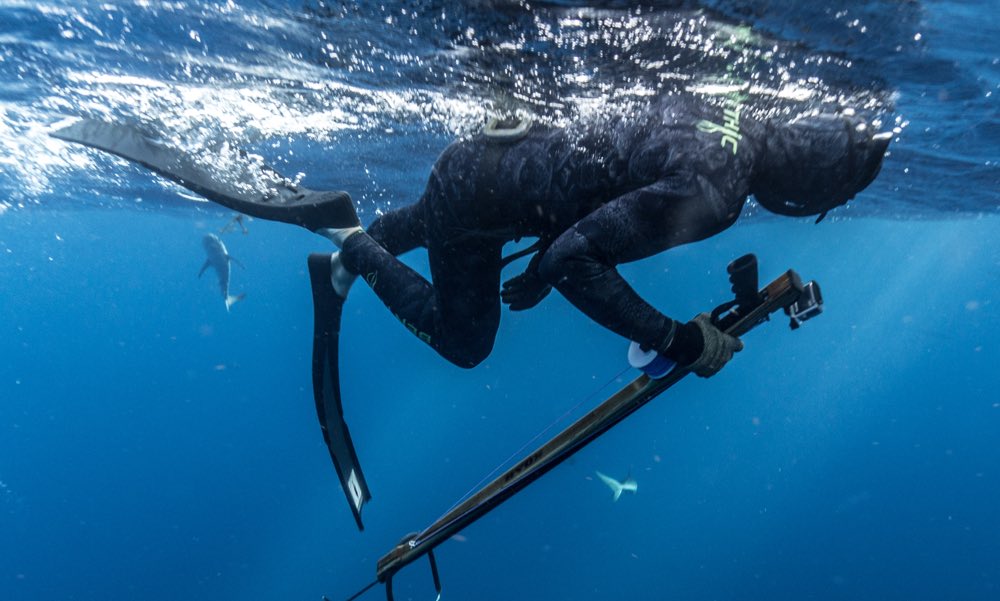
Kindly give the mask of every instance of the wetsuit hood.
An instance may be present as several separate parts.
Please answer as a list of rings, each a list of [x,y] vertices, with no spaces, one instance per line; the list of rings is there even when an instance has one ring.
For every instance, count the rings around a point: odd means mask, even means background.
[[[792,216],[825,215],[827,211],[845,203],[870,184],[878,173],[892,134],[876,134],[864,120],[849,114],[823,114],[801,117],[786,123],[772,121],[766,125],[765,151],[756,165],[751,191],[759,203],[772,212]]]

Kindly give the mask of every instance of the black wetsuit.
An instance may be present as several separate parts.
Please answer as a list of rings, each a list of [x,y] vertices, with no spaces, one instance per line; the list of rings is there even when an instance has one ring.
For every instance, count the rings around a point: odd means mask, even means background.
[[[481,135],[454,143],[439,156],[420,202],[380,216],[366,232],[349,237],[341,255],[345,267],[365,279],[391,311],[414,333],[456,366],[473,367],[492,351],[500,317],[501,251],[506,242],[523,237],[538,237],[543,245],[531,268],[589,317],[624,337],[668,354],[678,325],[639,297],[614,266],[652,256],[672,247],[710,237],[734,224],[749,193],[755,155],[761,151],[759,125],[740,121],[738,105],[726,111],[688,99],[674,99],[659,105],[639,119],[619,119],[566,130],[535,126],[520,140],[505,143]],[[433,285],[396,259],[397,255],[418,247],[428,248]]]
[[[694,322],[679,325],[643,301],[616,271],[615,265],[648,257],[675,246],[709,237],[734,224],[749,192],[770,212],[797,217],[820,215],[847,202],[876,178],[893,134],[876,131],[852,111],[804,114],[789,120],[754,121],[743,114],[743,98],[731,95],[718,107],[691,97],[672,96],[658,100],[642,117],[596,121],[564,130],[537,126],[518,139],[477,136],[450,145],[438,159],[420,202],[380,217],[362,234],[352,201],[346,192],[309,190],[254,161],[233,164],[233,172],[221,179],[197,157],[180,152],[138,127],[84,118],[51,134],[57,138],[87,145],[136,162],[223,206],[251,216],[297,225],[329,237],[342,247],[339,266],[363,276],[387,306],[412,331],[450,361],[465,368],[477,365],[492,351],[503,299],[515,310],[534,306],[547,290],[546,281],[596,322],[707,376],[725,364],[736,345]],[[539,238],[537,254],[524,274],[508,281],[499,295],[503,244],[525,236]],[[433,284],[402,264],[394,256],[421,246],[428,248]]]

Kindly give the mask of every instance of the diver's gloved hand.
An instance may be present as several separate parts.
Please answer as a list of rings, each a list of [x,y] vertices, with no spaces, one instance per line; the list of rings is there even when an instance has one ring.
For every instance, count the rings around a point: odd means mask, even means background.
[[[738,338],[728,335],[714,325],[708,313],[702,313],[686,324],[680,325],[671,346],[672,354],[678,358],[678,362],[690,371],[701,377],[709,377],[720,371],[725,364],[732,359],[734,353],[743,349],[743,344]],[[691,361],[692,350],[697,347],[699,337],[701,350],[695,358]],[[672,348],[676,346],[685,348]]]
[[[520,311],[532,308],[548,295],[553,287],[543,280],[536,269],[530,264],[528,269],[522,274],[515,276],[504,282],[500,293],[502,302],[509,305],[511,311]]]

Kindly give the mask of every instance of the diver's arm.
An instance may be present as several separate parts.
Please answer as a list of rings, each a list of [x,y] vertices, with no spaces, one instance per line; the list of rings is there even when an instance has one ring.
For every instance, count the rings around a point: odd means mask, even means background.
[[[722,342],[724,347],[733,348],[739,341],[716,340],[715,332],[707,332],[695,322],[678,322],[663,314],[640,297],[618,272],[615,265],[649,257],[676,246],[706,238],[727,228],[735,221],[735,217],[720,218],[711,190],[696,194],[679,194],[676,180],[661,180],[651,185],[618,197],[582,219],[557,239],[543,256],[539,268],[542,278],[556,288],[573,304],[596,322],[648,349],[653,349],[685,366],[699,364],[705,350]],[[717,371],[728,358],[723,351],[723,358],[697,373],[707,376]]]

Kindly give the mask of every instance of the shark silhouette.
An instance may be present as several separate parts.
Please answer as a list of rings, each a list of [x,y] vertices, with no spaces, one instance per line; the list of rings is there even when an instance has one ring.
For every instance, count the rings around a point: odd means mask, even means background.
[[[228,312],[232,305],[244,298],[245,294],[231,295],[229,291],[231,268],[230,263],[235,260],[228,252],[222,241],[214,234],[209,233],[203,239],[203,245],[207,255],[206,260],[198,275],[199,279],[210,266],[217,272],[219,286]]]
[[[617,501],[621,495],[623,491],[627,491],[635,493],[637,490],[637,483],[631,476],[627,476],[625,480],[621,482],[604,474],[597,470],[596,475],[614,492],[614,501]]]

